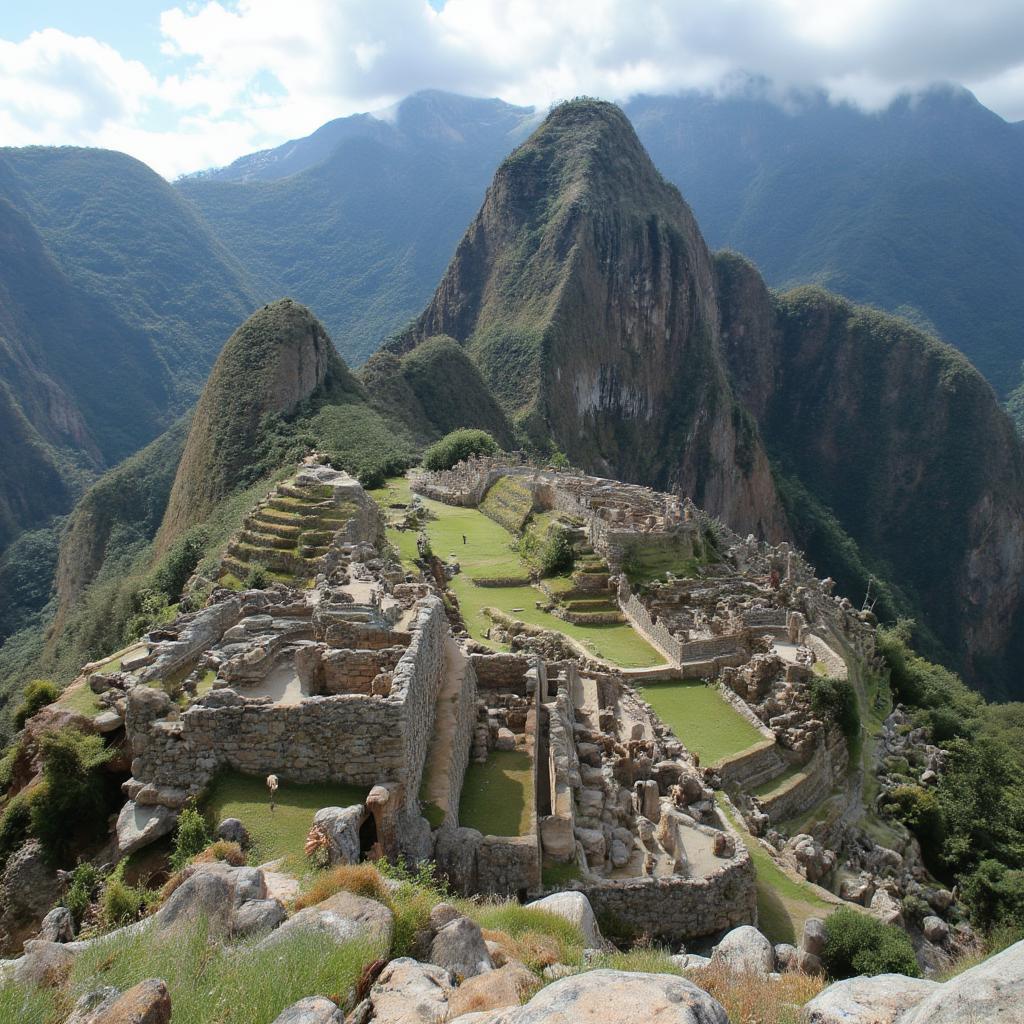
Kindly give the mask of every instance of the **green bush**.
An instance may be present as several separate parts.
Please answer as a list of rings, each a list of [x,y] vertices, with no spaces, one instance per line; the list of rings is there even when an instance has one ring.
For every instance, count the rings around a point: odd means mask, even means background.
[[[883,812],[903,822],[920,841],[926,860],[930,860],[940,854],[945,835],[944,815],[937,794],[918,785],[902,785],[896,787],[886,794],[881,806]]]
[[[22,742],[14,742],[7,747],[0,759],[0,791],[6,791],[10,786],[13,780],[14,770],[16,763],[23,751]]]
[[[245,588],[253,590],[262,590],[267,588],[270,583],[269,573],[265,567],[259,564],[253,564],[250,569],[244,582]]]
[[[451,432],[432,445],[424,452],[423,465],[427,470],[438,471],[449,469],[472,455],[491,455],[500,450],[497,441],[486,431],[475,429],[459,429]]]
[[[574,553],[566,531],[560,527],[556,525],[549,532],[539,554],[539,563],[542,576],[554,576],[566,573],[572,569],[574,561]]]
[[[36,790],[20,793],[8,802],[0,818],[0,870],[5,865],[8,858],[29,836],[31,825],[31,803]]]
[[[161,593],[170,604],[177,601],[186,583],[198,564],[204,553],[208,540],[208,534],[203,526],[192,527],[172,544],[151,575],[151,581],[153,588]]]
[[[72,727],[43,735],[40,742],[43,764],[43,784],[33,795],[31,807],[31,831],[40,841],[51,859],[58,863],[67,863],[79,841],[98,838],[106,832],[107,796],[103,767],[113,756],[114,750],[106,748],[100,736],[86,735]]]
[[[1011,869],[992,858],[981,862],[974,871],[961,882],[961,895],[969,910],[970,919],[974,925],[985,930],[1007,926],[1017,929],[1024,929],[1024,870]]]
[[[203,851],[212,841],[207,824],[201,813],[193,807],[186,807],[180,815],[174,837],[171,864],[173,870],[178,871],[187,865],[191,859]]]
[[[71,913],[74,918],[76,925],[80,925],[89,908],[97,896],[103,881],[103,875],[95,866],[87,862],[83,862],[76,866],[72,874],[63,903]]]
[[[812,711],[819,717],[834,722],[842,731],[847,738],[854,738],[860,732],[860,719],[856,696],[850,682],[830,677],[814,677],[810,680]]]
[[[128,924],[141,918],[158,897],[159,893],[147,891],[143,886],[130,886],[124,880],[124,867],[126,862],[122,861],[108,878],[104,886],[100,900],[100,916],[104,927],[111,929]]]
[[[26,721],[44,707],[56,701],[60,695],[60,690],[52,681],[41,679],[32,680],[26,687],[23,698],[14,715],[15,727],[19,730],[24,727]]]
[[[918,978],[920,971],[910,939],[902,929],[893,925],[888,925],[866,914],[847,908],[841,908],[826,918],[826,941],[822,959],[827,974],[834,979],[841,979],[862,975],[874,975],[884,973],[896,973]]]

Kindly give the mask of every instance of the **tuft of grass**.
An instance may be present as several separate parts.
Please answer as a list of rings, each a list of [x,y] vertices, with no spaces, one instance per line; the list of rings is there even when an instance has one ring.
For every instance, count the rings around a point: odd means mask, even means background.
[[[217,861],[223,861],[234,866],[244,866],[248,861],[245,853],[237,842],[231,842],[224,840],[217,840],[209,845],[192,859],[192,863],[211,863]]]
[[[307,888],[299,895],[295,902],[295,909],[300,910],[320,903],[341,891],[346,891],[385,903],[389,902],[389,892],[379,871],[374,864],[367,863],[340,865],[314,876]]]
[[[579,929],[561,917],[541,909],[526,907],[510,901],[461,905],[462,910],[479,924],[486,938],[500,943],[507,951],[510,957],[519,960],[536,972],[553,963],[581,964],[583,952],[583,938]]]
[[[341,1001],[358,980],[365,965],[383,952],[372,943],[354,942],[341,945],[314,933],[301,933],[282,940],[271,949],[260,950],[254,941],[221,946],[210,944],[207,925],[200,921],[186,931],[176,930],[172,936],[114,935],[93,945],[80,955],[73,969],[67,995],[72,999],[101,984],[126,989],[149,977],[160,977],[167,983],[176,1024],[271,1024],[287,1006],[308,995],[321,995]]]
[[[569,882],[580,878],[581,872],[579,864],[575,860],[567,863],[549,863],[542,866],[542,882],[545,888],[562,888]]]
[[[671,974],[682,975],[682,971],[671,961],[670,952],[663,947],[638,945],[627,951],[619,951],[599,955],[588,962],[588,969],[597,969],[602,968],[633,972]]]
[[[51,1024],[60,1019],[71,1008],[61,994],[50,989],[20,986],[12,982],[0,983],[0,1021],[9,1022],[13,1024]]]
[[[710,965],[685,973],[688,978],[719,1001],[726,1010],[730,1021],[746,1024],[801,1024],[801,1006],[817,995],[828,983],[826,979],[797,972],[785,972],[776,980],[754,973],[735,973],[721,965]]]

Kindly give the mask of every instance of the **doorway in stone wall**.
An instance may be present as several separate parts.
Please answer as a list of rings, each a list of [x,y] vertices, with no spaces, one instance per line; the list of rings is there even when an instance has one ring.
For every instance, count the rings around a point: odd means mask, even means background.
[[[377,827],[374,815],[370,813],[366,817],[359,829],[360,860],[377,860],[383,855],[379,844]]]

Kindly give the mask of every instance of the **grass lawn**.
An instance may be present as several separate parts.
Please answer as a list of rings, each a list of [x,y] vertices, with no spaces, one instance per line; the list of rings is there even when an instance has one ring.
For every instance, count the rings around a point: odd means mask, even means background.
[[[516,836],[528,833],[532,816],[533,800],[532,794],[533,772],[529,755],[519,751],[493,751],[484,765],[473,762],[468,766],[462,790],[459,812],[459,825],[476,829],[485,835]]]
[[[768,852],[747,831],[742,822],[719,802],[719,809],[741,836],[755,866],[757,877],[758,928],[774,943],[797,943],[802,935],[804,923],[810,917],[826,918],[836,907],[818,897],[808,885],[793,879],[778,866]]]
[[[504,528],[474,508],[462,508],[423,498],[423,504],[435,518],[427,521],[426,528],[434,553],[443,560],[454,556],[463,570],[450,584],[458,599],[466,625],[474,639],[482,640],[491,623],[483,613],[483,608],[493,606],[528,623],[559,632],[581,643],[595,655],[624,668],[650,667],[664,663],[664,657],[627,624],[575,626],[535,607],[536,602],[546,596],[534,586],[478,587],[472,582],[474,578],[529,576],[529,567],[513,546],[516,538]],[[389,502],[407,503],[411,498],[408,480],[400,478],[387,481],[386,486],[368,492],[386,509]],[[389,537],[406,558],[403,544],[411,554],[415,552],[415,536],[411,532],[389,531]]]
[[[99,697],[90,688],[87,682],[80,685],[73,685],[64,690],[56,703],[61,707],[93,718],[106,708],[99,701]]]
[[[663,683],[654,683],[638,688],[638,692],[650,703],[663,722],[672,728],[687,748],[699,755],[702,765],[708,766],[747,749],[763,741],[764,737],[723,698],[715,687],[696,681],[675,680]]]
[[[254,777],[227,770],[217,776],[201,806],[213,826],[226,817],[235,817],[243,822],[253,841],[252,856],[257,864],[292,854],[301,856],[306,838],[316,811],[325,806],[347,806],[365,801],[367,789],[332,783],[301,785],[282,780],[276,796],[274,812],[270,811],[265,777]]]

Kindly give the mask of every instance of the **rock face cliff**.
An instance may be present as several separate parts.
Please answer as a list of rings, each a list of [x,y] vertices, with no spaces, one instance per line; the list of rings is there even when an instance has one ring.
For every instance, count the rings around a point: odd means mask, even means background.
[[[252,469],[254,454],[264,416],[291,413],[301,403],[317,395],[356,390],[358,386],[333,347],[325,331],[309,310],[287,298],[266,306],[243,323],[224,346],[198,402],[157,540],[158,551],[188,528],[203,521],[215,507]]]
[[[1024,456],[1010,421],[1000,407],[990,386],[960,353],[901,320],[849,302],[817,288],[804,288],[773,298],[753,266],[731,253],[716,258],[723,344],[737,394],[756,419],[771,456],[833,514],[867,559],[910,598],[923,626],[972,682],[997,697],[1012,693],[1013,666],[1022,642],[1019,622],[1024,554]],[[826,573],[833,553],[803,533],[798,514],[791,514],[797,539]]]
[[[686,493],[739,528],[775,538],[785,533],[784,519],[756,426],[734,399],[719,347],[719,321],[712,262],[693,217],[677,190],[660,178],[621,110],[608,103],[576,101],[558,106],[539,129],[500,166],[479,213],[463,239],[431,303],[410,331],[392,344],[398,351],[409,350],[434,335],[446,334],[464,344],[506,410],[536,442],[554,441],[575,464],[611,476]]]

